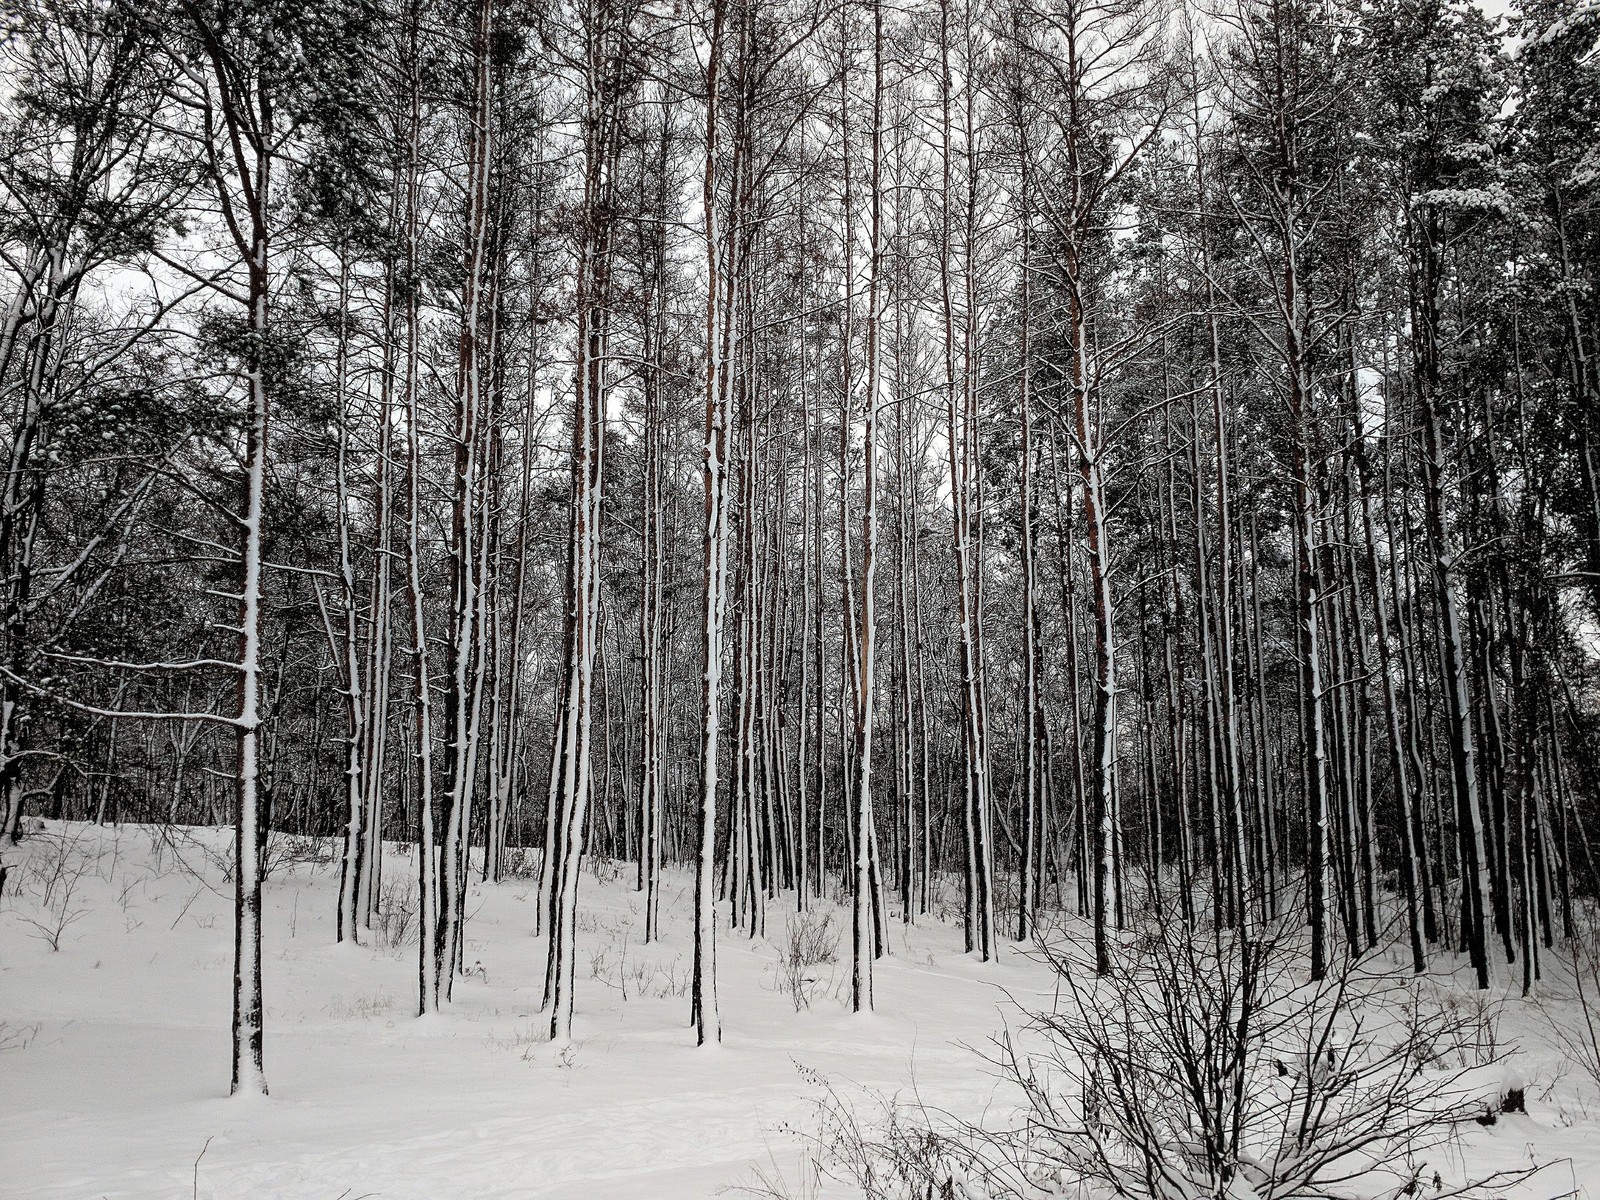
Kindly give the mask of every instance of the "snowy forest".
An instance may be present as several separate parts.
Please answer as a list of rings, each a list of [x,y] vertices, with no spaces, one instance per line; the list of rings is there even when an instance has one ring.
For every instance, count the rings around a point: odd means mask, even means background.
[[[807,1037],[901,1038],[896,1012],[958,1012],[971,1042],[1001,1027],[999,990],[1026,994],[985,1062],[1015,1102],[998,1124],[895,1106],[875,1124],[819,1069],[804,1186],[773,1167],[743,1184],[758,1195],[1252,1197],[1600,1194],[1519,1120],[1582,1147],[1600,1089],[1600,873],[1587,829],[1600,826],[1600,4],[1577,0],[133,0],[3,0],[0,25],[0,1071],[30,1097],[0,1160],[6,1194],[191,1195],[221,1195],[711,1195],[762,1147],[729,1150],[725,1175],[545,1192],[454,1175],[379,1188],[358,1172],[207,1181],[203,1132],[171,1149],[170,1177],[75,1176],[27,1147],[73,1119],[53,1014],[130,1002],[135,967],[190,1021],[199,1098],[269,1093],[281,969],[315,1013],[339,972],[385,971],[388,1028],[516,1004],[518,1087],[546,1090],[605,1012],[659,1005],[655,1066],[689,1072],[760,1028],[808,1071]],[[626,915],[621,954],[676,954],[665,985],[608,964],[594,905]],[[196,991],[118,946],[184,932]],[[961,974],[960,1000],[911,975],[920,937]],[[1497,1151],[1459,1149],[1515,1127]],[[771,1026],[750,1005],[782,992]]]

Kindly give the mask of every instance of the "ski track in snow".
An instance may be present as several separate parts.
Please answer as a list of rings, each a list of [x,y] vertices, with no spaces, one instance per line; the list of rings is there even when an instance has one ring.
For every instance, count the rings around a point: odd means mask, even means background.
[[[975,1050],[1018,1014],[1011,1001],[1049,1004],[1051,973],[1007,944],[997,964],[962,955],[960,927],[927,917],[911,928],[891,922],[893,954],[875,969],[876,1013],[848,1014],[848,911],[823,903],[839,936],[837,964],[816,970],[818,995],[803,1013],[777,988],[774,967],[793,897],[768,906],[769,941],[719,929],[721,1047],[697,1050],[688,1023],[689,875],[666,873],[661,944],[641,946],[642,897],[632,890],[633,870],[582,875],[574,1040],[560,1047],[541,1038],[542,940],[530,935],[537,885],[525,878],[471,889],[466,959],[484,974],[456,982],[456,999],[439,1017],[415,1020],[416,947],[333,946],[336,863],[283,865],[267,880],[265,900],[266,1068],[273,1095],[267,1101],[226,1099],[232,900],[214,861],[197,880],[139,828],[54,827],[21,847],[31,857],[65,840],[87,865],[70,901],[81,912],[54,953],[25,918],[41,916],[35,891],[10,885],[0,907],[0,1045],[10,1033],[26,1042],[0,1051],[0,1200],[250,1200],[702,1199],[751,1181],[757,1167],[797,1180],[804,1145],[790,1130],[810,1128],[818,1094],[795,1067],[819,1070],[849,1096],[859,1087],[918,1096],[933,1106],[976,1115],[996,1086]],[[1498,1163],[1570,1157],[1518,1197],[1600,1197],[1600,1148],[1590,1110],[1570,1088],[1541,1103],[1530,1086],[1530,1117],[1509,1117],[1473,1138],[1468,1159]],[[1530,1047],[1518,1070],[1532,1081],[1560,1068],[1539,1046],[1532,1012],[1512,1006],[1502,1036]],[[192,830],[190,842],[225,850],[227,830]],[[409,860],[391,847],[386,878],[410,877]]]

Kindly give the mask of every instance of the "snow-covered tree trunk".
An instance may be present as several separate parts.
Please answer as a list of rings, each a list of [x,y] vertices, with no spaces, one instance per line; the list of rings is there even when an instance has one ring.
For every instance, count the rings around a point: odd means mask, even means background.
[[[405,500],[404,557],[412,710],[412,772],[417,808],[416,828],[419,1016],[435,1012],[439,1003],[439,967],[436,949],[439,924],[439,865],[437,859],[434,804],[434,731],[432,685],[423,587],[422,539],[424,526],[421,379],[422,332],[419,290],[407,287],[403,306],[404,346],[403,402],[405,429]],[[404,198],[403,239],[406,280],[416,280],[421,251],[421,191],[422,87],[420,51],[420,15],[414,2],[410,12],[407,33],[408,90],[404,166]]]
[[[663,624],[668,547],[665,540],[665,480],[669,465],[669,423],[662,395],[663,358],[667,341],[668,246],[664,228],[656,230],[650,238],[650,288],[641,312],[645,364],[641,490],[641,585],[639,622],[641,743],[640,813],[641,817],[640,884],[645,894],[644,942],[651,943],[659,938],[662,850],[666,802],[664,685]],[[664,108],[658,146],[656,207],[664,213],[667,208],[668,165],[672,123],[670,112]]]
[[[1026,943],[1032,938],[1039,897],[1047,733],[1042,685],[1042,625],[1038,597],[1035,476],[1037,454],[1034,443],[1032,371],[1032,272],[1031,149],[1028,132],[1031,118],[1019,78],[1012,81],[1013,120],[1018,140],[1019,256],[1018,338],[1019,382],[1019,498],[1022,606],[1020,617],[1022,650],[1022,812],[1023,832],[1021,852],[1016,941]]]
[[[436,938],[437,980],[442,1000],[450,1000],[462,942],[471,817],[479,771],[485,643],[487,446],[491,380],[490,328],[495,300],[492,288],[490,178],[494,153],[493,88],[490,42],[494,35],[496,0],[477,0],[470,39],[472,73],[467,133],[466,246],[456,387],[450,540],[451,578],[448,643],[450,665],[444,708],[448,758],[440,871],[441,885],[440,920]]]
[[[262,866],[267,829],[263,807],[263,569],[270,424],[270,263],[273,167],[278,136],[273,95],[252,46],[237,47],[227,30],[198,9],[189,9],[190,29],[205,64],[205,77],[196,79],[202,127],[200,140],[210,180],[246,278],[242,298],[247,335],[238,366],[247,393],[243,419],[243,471],[241,507],[235,518],[239,530],[237,637],[234,863],[235,905],[231,1094],[267,1094],[264,1070],[261,935]]]
[[[391,256],[385,267],[383,310],[383,349],[377,412],[376,473],[371,501],[376,522],[366,615],[366,653],[363,668],[364,689],[368,702],[361,755],[362,807],[365,820],[354,908],[356,926],[369,931],[381,892],[388,733],[394,658],[393,561],[397,556],[394,541],[394,471],[397,362],[403,350],[397,323],[395,288],[396,264]],[[388,225],[398,236],[401,203],[397,195]],[[404,193],[403,173],[396,172],[397,193]]]
[[[956,287],[963,287],[964,306],[970,308],[974,295],[970,280],[975,267],[975,190],[978,185],[970,170],[975,161],[977,132],[968,122],[962,131],[967,143],[964,157],[956,142],[957,95],[951,84],[959,19],[950,0],[941,0],[939,13],[941,166],[939,253],[946,450],[950,482],[962,708],[963,814],[966,843],[965,882],[966,899],[965,946],[987,960],[993,949],[992,899],[986,866],[987,848],[984,836],[989,806],[989,773],[985,740],[976,555],[974,544],[974,494],[979,434],[976,409],[976,348],[970,335],[975,313],[959,311]],[[960,280],[954,261],[957,225],[952,216],[958,203],[962,205],[965,259]],[[967,202],[963,203],[955,181],[956,166],[965,157],[962,186]],[[970,95],[971,82],[961,85]]]
[[[353,420],[349,391],[349,329],[350,283],[348,259],[341,256],[338,287],[338,328],[334,385],[338,399],[334,478],[340,610],[340,628],[336,637],[329,621],[330,651],[340,656],[340,674],[345,708],[345,826],[336,921],[336,941],[358,940],[358,902],[364,849],[364,748],[369,738],[361,659],[361,628],[357,613],[357,592],[350,526],[352,518],[349,484],[350,427]]]
[[[871,871],[875,834],[871,777],[876,697],[876,580],[878,537],[878,475],[880,392],[882,387],[880,343],[884,289],[881,273],[883,256],[882,159],[884,89],[883,10],[881,0],[872,0],[872,89],[869,180],[869,231],[870,247],[865,344],[865,402],[860,601],[854,723],[855,805],[857,824],[855,878],[852,912],[852,1010],[873,1007],[872,964],[879,925]]]
[[[616,160],[619,153],[624,42],[629,16],[603,4],[587,13],[582,33],[584,58],[583,177],[575,298],[576,324],[567,595],[568,610],[557,754],[559,769],[552,786],[554,828],[547,850],[550,904],[546,996],[553,1039],[571,1037],[575,974],[577,885],[593,782],[594,676],[601,638],[601,537],[603,461],[608,379],[609,304]]]
[[[706,259],[704,420],[702,466],[703,504],[700,624],[702,661],[696,868],[694,903],[694,949],[691,1022],[695,1025],[698,1045],[721,1041],[716,972],[715,866],[724,621],[728,591],[730,371],[735,323],[728,309],[734,292],[719,217],[719,168],[722,151],[720,102],[729,11],[727,0],[713,0],[706,31],[704,94],[705,114],[701,203]]]
[[[261,948],[262,854],[266,829],[261,804],[262,652],[262,581],[264,520],[270,411],[264,350],[269,331],[267,202],[269,197],[271,154],[263,147],[255,156],[252,173],[259,207],[254,216],[248,265],[250,350],[245,365],[248,399],[245,452],[245,494],[240,565],[237,773],[238,797],[235,821],[235,940],[232,1033],[232,1093],[267,1093],[263,1064],[263,1020]]]

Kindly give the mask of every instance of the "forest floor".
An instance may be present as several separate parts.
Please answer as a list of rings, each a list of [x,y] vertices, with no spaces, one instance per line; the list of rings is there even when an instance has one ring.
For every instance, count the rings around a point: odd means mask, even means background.
[[[0,903],[0,1197],[343,1200],[366,1198],[700,1198],[731,1194],[781,1175],[795,1198],[851,1194],[805,1183],[806,1136],[830,1087],[842,1097],[900,1094],[951,1113],[977,1115],[997,1087],[979,1051],[1025,1007],[1050,1006],[1054,979],[1046,966],[1008,944],[995,964],[963,955],[957,917],[891,923],[892,956],[877,964],[875,1013],[849,1013],[849,909],[822,904],[838,959],[801,973],[807,1005],[798,1006],[780,961],[792,934],[786,906],[770,906],[766,940],[724,931],[718,939],[723,1045],[697,1050],[689,1026],[690,876],[666,873],[661,942],[642,945],[643,905],[630,869],[586,869],[581,883],[575,1038],[558,1047],[541,1036],[542,941],[532,935],[537,883],[531,877],[472,887],[465,961],[473,968],[443,1015],[417,1020],[414,930],[377,930],[370,946],[333,944],[338,868],[316,844],[278,842],[264,898],[267,1100],[227,1100],[233,892],[224,875],[229,830],[51,825],[6,855],[14,870]],[[1506,1196],[1600,1198],[1600,1093],[1542,1037],[1538,1007],[1508,993],[1497,1023],[1501,1045],[1516,1047],[1506,1067],[1527,1083],[1528,1114],[1505,1116],[1447,1153],[1473,1169],[1537,1161],[1551,1166]],[[391,846],[385,867],[398,899],[412,876],[405,855]],[[1552,983],[1543,1003],[1561,1003]]]

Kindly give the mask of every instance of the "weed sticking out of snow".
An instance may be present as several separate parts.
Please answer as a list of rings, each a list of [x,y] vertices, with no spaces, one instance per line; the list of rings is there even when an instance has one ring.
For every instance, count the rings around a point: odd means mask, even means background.
[[[26,1049],[38,1035],[41,1026],[39,1022],[20,1024],[0,1020],[0,1052]]]

